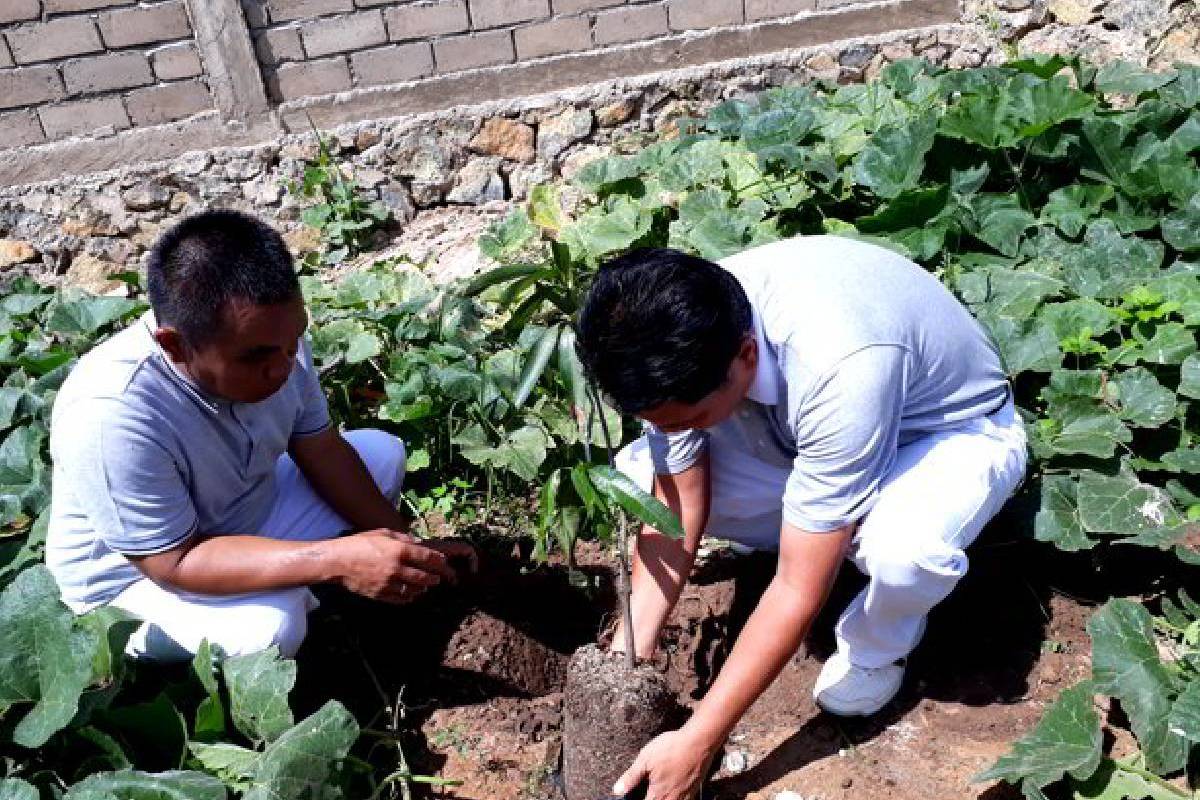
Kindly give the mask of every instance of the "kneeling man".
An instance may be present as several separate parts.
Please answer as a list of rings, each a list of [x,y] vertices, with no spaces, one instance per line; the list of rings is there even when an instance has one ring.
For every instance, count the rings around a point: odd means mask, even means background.
[[[932,275],[890,250],[844,238],[814,235],[757,247],[716,264],[667,249],[634,251],[603,266],[580,314],[580,358],[613,404],[647,422],[647,434],[620,453],[617,466],[679,513],[687,535],[679,542],[644,528],[637,539],[633,582],[633,630],[619,630],[614,648],[632,639],[640,656],[651,653],[693,565],[700,538],[706,534],[779,553],[777,573],[748,621],[720,675],[685,727],[650,742],[615,789],[621,795],[648,777],[650,800],[681,800],[694,794],[709,762],[745,710],[771,683],[804,639],[846,556],[869,578],[868,585],[842,614],[836,628],[837,650],[824,666],[813,692],[825,710],[840,715],[870,715],[881,709],[900,689],[905,659],[921,638],[929,611],[950,593],[969,565],[964,551],[1017,487],[1026,467],[1026,440],[997,351],[985,331]]]
[[[306,633],[306,616],[317,604],[308,586],[326,581],[387,602],[405,602],[456,574],[448,560],[460,556],[473,564],[474,552],[461,541],[424,545],[411,538],[395,504],[405,472],[405,449],[399,439],[378,430],[351,431],[344,436],[333,426],[304,335],[308,319],[291,257],[279,234],[258,219],[232,211],[211,211],[188,217],[155,244],[148,263],[150,313],[82,357],[60,390],[52,414],[53,495],[46,556],[67,604],[78,612],[109,604],[145,620],[129,643],[130,654],[165,661],[188,659],[205,639],[234,656],[276,645],[285,656],[294,655]],[[364,532],[339,538],[348,529]]]

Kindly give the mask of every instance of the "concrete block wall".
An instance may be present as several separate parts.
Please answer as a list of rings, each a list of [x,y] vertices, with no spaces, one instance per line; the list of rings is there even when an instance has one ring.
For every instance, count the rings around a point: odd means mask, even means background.
[[[85,136],[159,125],[183,119],[214,108],[184,0],[159,0],[139,3],[135,0],[0,0],[0,149],[24,147],[75,136]]]
[[[635,42],[647,42],[688,32],[731,27],[866,4],[872,0],[241,0],[273,101],[281,103],[340,92],[458,73],[466,70],[526,62],[547,57],[588,52]]]

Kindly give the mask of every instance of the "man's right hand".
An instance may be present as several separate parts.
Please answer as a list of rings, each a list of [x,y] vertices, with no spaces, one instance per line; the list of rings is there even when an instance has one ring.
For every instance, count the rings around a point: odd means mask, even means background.
[[[444,553],[422,544],[409,535],[388,529],[377,529],[336,539],[339,567],[337,580],[350,591],[374,599],[397,604],[410,602],[430,588],[444,581],[455,583],[458,577]]]

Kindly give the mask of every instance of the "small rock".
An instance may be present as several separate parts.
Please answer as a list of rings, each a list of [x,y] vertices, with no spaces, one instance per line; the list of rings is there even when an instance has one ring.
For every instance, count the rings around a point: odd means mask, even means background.
[[[1096,15],[1097,0],[1049,0],[1048,10],[1058,22],[1070,25],[1083,25],[1089,23]]]
[[[783,790],[774,795],[773,800],[806,800],[803,796],[796,792],[791,790]]]
[[[358,185],[365,188],[373,188],[382,184],[388,180],[388,176],[380,170],[368,168],[360,170],[355,174],[355,178]]]
[[[495,200],[503,200],[505,196],[504,182],[498,172],[499,158],[477,158],[468,162],[459,173],[456,183],[447,196],[447,202],[474,205],[478,205]]]
[[[321,243],[321,233],[318,229],[307,226],[303,226],[294,230],[284,233],[282,237],[290,252],[297,256],[320,249]]]
[[[355,147],[360,151],[365,151],[381,142],[383,137],[379,131],[367,129],[359,131],[355,138]]]
[[[843,778],[840,784],[842,789],[850,789],[853,785],[853,778],[848,776]]]
[[[286,145],[281,149],[280,154],[282,157],[294,159],[302,161],[312,161],[317,159],[320,153],[320,149],[318,144],[314,139],[306,138],[301,140],[292,142]]]
[[[982,65],[984,58],[984,54],[975,51],[969,48],[963,48],[954,52],[946,62],[947,66],[953,69],[973,68]]]
[[[888,61],[898,61],[910,58],[914,56],[914,50],[911,44],[905,40],[884,45],[881,49],[882,54]]]
[[[560,175],[567,180],[571,180],[588,164],[609,154],[607,148],[595,145],[590,145],[579,148],[569,155],[562,163],[560,167]]]
[[[404,222],[408,222],[414,217],[416,212],[411,195],[402,183],[391,181],[379,189],[381,203],[390,211],[395,219]]]
[[[731,750],[725,754],[722,764],[723,769],[728,773],[732,775],[736,775],[746,771],[749,766],[749,757],[744,751],[736,750]]]
[[[144,181],[134,185],[122,194],[122,199],[129,210],[142,212],[166,208],[170,201],[170,191],[164,186],[154,181]]]
[[[544,159],[554,159],[572,144],[585,138],[591,133],[593,126],[593,117],[589,110],[571,109],[543,120],[538,129],[537,138],[537,154]]]
[[[205,171],[212,163],[211,157],[207,152],[199,151],[194,151],[185,154],[174,161],[173,165],[176,172],[181,175],[190,177],[198,175]]]
[[[172,194],[168,209],[173,213],[177,213],[183,210],[195,200],[189,193],[181,191],[177,191]]]
[[[497,117],[488,119],[477,134],[469,142],[470,150],[487,155],[499,156],[524,163],[531,163],[536,157],[534,146],[535,133],[532,127],[515,120]]]
[[[272,206],[278,204],[282,198],[283,190],[277,181],[269,180],[257,180],[246,183],[242,188],[244,197],[256,206]]]
[[[863,71],[865,81],[873,81],[879,77],[887,63],[886,59],[882,53],[877,53]]]
[[[815,55],[806,62],[806,65],[816,79],[822,79],[833,80],[838,78],[840,74],[840,68],[838,62],[834,59],[832,55],[826,52],[822,52]]]
[[[615,127],[626,122],[633,117],[637,109],[637,105],[631,98],[606,105],[596,111],[596,120],[599,125],[606,128]]]
[[[73,259],[64,276],[64,284],[84,289],[95,294],[110,294],[123,288],[124,284],[109,277],[113,273],[122,271],[119,265],[89,254],[80,254]]]
[[[7,268],[19,264],[32,262],[38,258],[38,252],[32,245],[25,241],[9,239],[0,239],[0,268]]]
[[[509,187],[514,200],[519,200],[527,198],[531,189],[540,184],[549,182],[553,177],[551,171],[547,165],[542,163],[535,163],[528,165],[519,165],[512,169],[508,176]]]
[[[997,8],[1005,11],[1012,12],[1025,10],[1029,8],[1033,5],[1033,0],[995,0]]]
[[[851,68],[860,68],[865,66],[872,58],[874,54],[874,48],[867,45],[856,45],[847,49],[841,53],[839,60],[840,65]]]
[[[225,167],[225,174],[229,179],[237,181],[246,181],[255,178],[263,172],[264,164],[255,158],[251,157],[241,157],[230,161]]]

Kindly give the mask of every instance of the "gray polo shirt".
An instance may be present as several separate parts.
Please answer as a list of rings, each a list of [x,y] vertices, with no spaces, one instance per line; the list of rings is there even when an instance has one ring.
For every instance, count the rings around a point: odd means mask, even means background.
[[[742,252],[720,263],[740,281],[751,303],[760,364],[746,401],[729,419],[711,428],[666,434],[649,427],[648,439],[657,474],[674,474],[690,467],[717,437],[724,451],[745,453],[746,458],[769,466],[763,474],[791,469],[782,498],[783,518],[800,529],[815,532],[831,531],[863,518],[873,505],[882,482],[894,464],[898,447],[923,436],[999,410],[1009,391],[998,353],[984,329],[939,281],[917,265],[887,249],[844,237],[812,236],[781,241]]]
[[[267,521],[275,496],[275,466],[291,439],[320,432],[329,426],[331,418],[305,341],[285,386],[264,401],[251,404],[231,402],[208,395],[170,363],[153,338],[154,318],[149,314],[84,355],[65,381],[53,407],[50,442],[53,465],[53,489],[46,558],[67,603],[80,612],[108,602],[142,575],[125,556],[153,554],[170,550],[196,534],[254,534]]]

